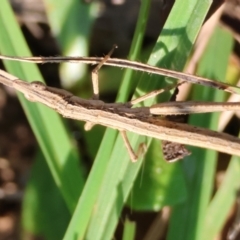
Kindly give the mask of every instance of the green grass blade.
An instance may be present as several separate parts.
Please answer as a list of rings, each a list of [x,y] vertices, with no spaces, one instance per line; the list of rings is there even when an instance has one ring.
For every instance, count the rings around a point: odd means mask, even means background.
[[[124,224],[124,229],[123,236],[122,240],[134,240],[135,238],[136,227],[136,223],[131,221],[127,219]]]
[[[65,236],[65,239],[71,239],[75,233],[75,229],[78,229],[78,236],[80,239],[84,237],[88,224],[91,218],[91,214],[97,197],[99,193],[109,161],[109,157],[111,154],[117,134],[117,132],[111,129],[107,129],[104,136],[103,141],[108,141],[108,146],[107,148],[101,145],[100,149],[93,165],[80,200]],[[146,24],[144,21],[137,25],[137,30],[134,35],[135,44],[132,44],[131,53],[131,58],[137,57],[140,50],[143,36],[144,28]],[[147,5],[146,1],[142,6],[140,12],[140,18],[144,17],[144,19],[147,18],[149,8],[150,0]],[[121,88],[119,92],[124,93],[126,92],[127,86]],[[131,76],[131,72],[126,73],[126,76]],[[127,95],[125,93],[122,98],[126,99]],[[100,158],[102,160],[97,160]]]
[[[133,164],[129,161],[129,157],[123,145],[122,139],[118,136],[114,146],[112,140],[116,138],[114,134],[114,138],[107,129],[90,176],[87,182],[92,183],[91,188],[86,188],[84,198],[86,200],[88,195],[93,202],[88,202],[80,201],[69,227],[69,230],[65,236],[65,240],[75,237],[83,239],[86,228],[81,228],[83,221],[82,213],[84,209],[89,208],[86,217],[87,219],[92,212],[91,221],[85,238],[90,239],[111,239],[118,220],[119,215],[140,168],[141,162]],[[153,65],[160,64],[165,67],[173,68],[179,70],[183,68],[188,55],[210,5],[211,1],[181,1],[177,1],[174,6],[160,38],[157,43],[150,58],[149,63]],[[146,80],[142,80],[137,91],[141,94],[146,91],[163,87],[163,84],[159,86],[159,79],[152,76]],[[151,141],[133,134],[128,134],[132,146],[136,149],[141,142],[147,142],[147,146]],[[98,171],[101,171],[101,177],[97,180],[93,177]],[[100,192],[97,202],[92,198],[92,194],[96,195]],[[96,169],[95,166],[105,166],[100,169]],[[92,184],[97,181],[94,185]]]
[[[185,180],[183,175],[182,170],[178,164],[169,164],[164,160],[162,155],[160,146],[159,141],[152,141],[148,151],[145,157],[143,166],[137,177],[129,198],[127,203],[129,207],[137,211],[159,211],[163,206],[168,205],[174,205],[178,203],[183,202],[186,198],[187,194],[187,190],[185,184]]]
[[[68,56],[87,56],[89,47],[90,37],[91,30],[94,18],[94,15],[93,15],[96,4],[87,4],[83,1],[73,0],[64,1],[52,0],[44,0],[45,7],[51,29],[52,33],[54,34],[58,42],[63,55]],[[87,66],[82,64],[76,64],[64,63],[60,65],[60,72],[61,82],[64,87],[70,87],[72,86],[83,77],[87,70]]]
[[[237,193],[239,189],[240,175],[240,166],[238,157],[233,157],[230,162],[228,167],[223,181],[207,209],[207,212],[205,216],[205,224],[204,239],[214,239],[220,231],[229,215],[229,211],[230,211],[236,199]]]
[[[122,208],[131,189],[138,172],[140,168],[140,164],[133,167],[129,161],[129,157],[127,153],[123,155],[124,148],[121,136],[119,136],[116,141],[109,163],[109,168],[105,175],[105,179],[97,204],[100,207],[94,213],[88,231],[87,238],[110,239],[117,223]],[[179,42],[175,41],[171,41],[173,37],[162,39],[157,43],[152,55],[151,56],[149,61],[150,65],[154,62],[160,62],[159,57],[165,59],[160,63],[170,67],[177,58],[178,57],[172,56],[173,62],[164,55],[162,56],[160,52],[158,53],[156,49],[158,49],[160,44],[164,44],[166,39],[166,47],[169,43],[169,49],[173,51],[174,47],[177,48],[183,42],[187,43],[187,47],[182,49],[184,55],[178,58],[186,58],[186,49],[191,49],[191,48],[186,41],[186,36],[184,30],[182,32],[183,35],[179,34]],[[138,88],[140,91],[139,95],[143,95],[143,88],[146,92],[156,89],[163,87],[158,85],[159,83],[159,79],[155,79],[151,76],[151,81],[142,80]],[[137,148],[141,142],[147,142],[148,147],[150,143],[150,139],[143,138],[132,134],[128,134],[131,144]],[[173,9],[165,27],[169,29],[173,23],[169,20],[175,13]],[[189,17],[195,19],[192,15],[192,13],[189,8],[185,6],[182,10],[186,16],[186,9],[188,8],[190,15]],[[189,24],[189,19],[185,18],[186,24]],[[206,12],[203,14],[202,18],[205,16]],[[178,51],[174,52],[177,56]],[[182,1],[181,3],[180,9],[183,3]],[[177,3],[174,7],[178,6]],[[123,153],[120,156],[119,153]],[[176,24],[180,21],[174,23]],[[195,32],[196,28],[194,28]]]
[[[142,44],[148,17],[148,15],[150,8],[151,4],[151,0],[147,1],[143,1],[140,10],[136,27],[135,32],[129,53],[128,59],[130,60],[134,60],[138,59],[142,48]],[[122,79],[122,83],[119,93],[118,91],[117,101],[122,102],[126,101],[126,100],[131,92],[135,89],[137,84],[140,80],[133,77],[133,75],[134,71],[129,69],[125,69],[123,77]]]
[[[131,187],[139,169],[139,164],[133,168],[129,162],[129,158],[127,154],[119,156],[119,153],[123,152],[124,148],[121,137],[118,137],[109,163],[109,167],[108,171],[105,176],[105,180],[102,187],[98,202],[99,207],[92,217],[92,221],[90,225],[87,237],[91,239],[92,238],[96,238],[98,236],[103,236],[99,239],[109,239],[112,235],[118,219],[122,207]],[[169,50],[174,49],[174,45],[176,47],[180,47],[182,42],[186,42],[186,36],[183,29],[182,35],[179,36],[179,42],[172,41],[173,37],[166,38],[166,45],[170,43]],[[154,87],[154,80],[152,77],[150,81],[142,81],[138,89],[143,89],[148,91],[153,88],[155,89],[160,87],[156,84],[160,81],[157,79]],[[142,142],[146,142],[145,138],[140,140],[139,136],[129,134],[130,141],[132,145],[137,146]],[[193,17],[189,6],[189,4],[187,8],[182,6],[183,2],[182,1],[180,6],[186,15],[186,9],[188,9],[190,14],[190,19],[194,19],[195,23],[195,17]],[[169,19],[171,19],[171,16],[175,16],[174,8],[169,18],[166,24],[167,29],[171,28],[172,23]],[[153,50],[152,59],[150,56],[150,62],[156,60],[157,56],[156,51]],[[168,61],[161,62],[162,64],[169,65],[173,62],[168,59]],[[186,48],[181,48],[184,49],[183,59],[186,54]],[[189,19],[185,18],[186,23],[184,24],[189,24]],[[110,196],[106,197],[107,193],[111,192],[113,193]],[[161,37],[161,43],[165,43],[163,39]],[[118,176],[118,179],[114,178],[113,176]],[[96,226],[100,230],[98,231],[96,230]],[[158,45],[154,48],[156,49],[159,47]],[[205,16],[206,12],[204,13],[202,17]],[[105,230],[103,234],[103,227]],[[104,219],[103,216],[107,216]],[[100,219],[102,220],[100,225]],[[175,53],[178,54],[177,50]],[[173,61],[175,60],[173,56]],[[196,31],[196,28],[193,30]],[[191,33],[188,34],[191,36]],[[121,144],[120,146],[117,144]]]
[[[27,234],[28,232],[36,236],[40,236],[45,239],[57,240],[62,239],[71,217],[69,210],[67,207],[62,195],[59,190],[55,183],[49,168],[44,158],[43,154],[40,151],[36,156],[35,160],[32,167],[27,186],[24,192],[24,197],[22,205],[22,213],[21,211],[22,219],[22,225],[27,236],[21,238],[23,239],[28,239]]]
[[[79,157],[76,150],[71,143],[65,128],[59,116],[53,111],[42,105],[28,102],[20,93],[19,98],[44,155],[56,183],[63,195],[63,196],[71,213],[74,209],[81,190],[83,186],[83,181],[82,170],[79,166]],[[0,16],[0,26],[1,30],[0,41],[0,50],[2,54],[21,56],[27,56],[31,54],[24,40],[8,2],[7,0],[1,1]],[[34,64],[26,64],[15,62],[6,62],[4,63],[8,71],[13,74],[26,81],[35,80],[43,81],[38,69]]]
[[[184,161],[184,168],[188,185],[188,190],[189,196],[185,203],[175,206],[172,215],[170,223],[170,227],[168,235],[168,239],[181,240],[207,239],[203,236],[205,232],[204,226],[207,208],[212,194],[215,174],[217,153],[213,151],[195,148],[192,150],[193,154],[189,158]],[[217,29],[211,40],[199,65],[198,74],[206,77],[225,80],[227,62],[231,51],[233,42],[229,34]],[[215,130],[217,129],[217,125],[219,114],[205,114],[192,116],[191,117],[190,124],[201,126]],[[223,92],[217,92],[210,89],[197,86],[193,94],[194,99],[199,99],[207,101],[224,101],[225,96]],[[221,42],[217,40],[221,38]]]

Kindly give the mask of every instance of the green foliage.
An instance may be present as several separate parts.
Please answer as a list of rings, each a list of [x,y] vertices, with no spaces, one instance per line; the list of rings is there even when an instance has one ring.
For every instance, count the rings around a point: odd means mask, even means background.
[[[63,238],[66,228],[70,220],[71,215],[61,194],[58,187],[56,185],[50,172],[43,155],[40,152],[36,157],[34,164],[31,171],[31,175],[29,178],[29,182],[27,187],[25,191],[25,196],[23,204],[23,217],[22,215],[24,229],[30,232],[34,233],[47,239],[56,240]]]
[[[84,169],[79,164],[79,157],[75,148],[71,142],[67,132],[67,130],[58,114],[43,105],[30,103],[23,96],[19,94],[19,98],[30,123],[44,155],[54,179],[65,200],[70,211],[73,212],[78,198],[83,187],[84,179],[83,175]],[[6,54],[18,56],[26,56],[31,54],[28,48],[10,7],[8,1],[1,1],[0,18],[0,26],[1,30],[0,41],[0,50],[2,54]],[[37,80],[43,81],[38,69],[34,64],[27,65],[22,63],[5,61],[4,63],[7,70],[18,77],[27,81]],[[74,186],[77,184],[78,186],[77,190]]]
[[[207,150],[198,148],[194,148],[191,155],[183,162],[184,166],[184,170],[187,182],[188,190],[187,188],[188,197],[184,203],[175,206],[174,209],[171,220],[170,229],[168,235],[168,239],[212,239],[205,235],[205,222],[209,203],[213,192],[214,184],[214,178],[216,167],[217,153],[211,150]],[[224,81],[225,79],[227,67],[227,63],[232,47],[232,39],[230,35],[224,31],[217,29],[212,37],[206,50],[199,64],[197,74],[213,79],[216,79]],[[194,86],[193,94],[194,98],[207,101],[224,101],[226,95],[222,92],[208,88],[204,88],[200,86]],[[189,121],[191,124],[217,130],[219,113],[215,113],[213,114],[192,115]],[[221,42],[216,40],[222,38]],[[179,229],[180,234],[175,229]],[[220,53],[221,57],[217,57]]]
[[[90,172],[85,182],[84,173],[84,167],[71,140],[67,129],[57,114],[43,106],[27,102],[24,97],[18,95],[38,141],[42,154],[38,154],[32,172],[26,192],[23,207],[23,225],[27,231],[43,236],[47,239],[112,239],[122,210],[126,203],[135,210],[159,211],[163,206],[171,205],[173,209],[168,232],[168,239],[212,239],[220,231],[229,210],[233,202],[237,184],[231,184],[234,178],[239,179],[239,164],[237,158],[233,158],[230,162],[224,182],[218,192],[212,197],[217,156],[216,152],[193,148],[192,155],[180,163],[168,164],[162,159],[159,141],[154,140],[134,134],[127,134],[134,150],[144,141],[148,149],[145,159],[141,159],[135,164],[131,163],[123,142],[118,132],[111,129],[106,130],[99,147],[97,143],[88,138],[96,133],[101,138],[102,128],[98,128],[90,134],[86,133],[88,146],[91,146],[91,157],[98,150]],[[164,28],[159,36],[148,60],[149,64],[182,71],[189,57],[192,48],[212,1],[190,0],[179,1],[175,2]],[[94,5],[85,5],[76,0],[66,1],[45,1],[46,10],[53,31],[63,52],[67,54],[79,47],[78,38],[82,44],[79,55],[85,55],[93,19],[92,12]],[[232,39],[230,35],[218,28],[213,36],[197,70],[198,75],[224,81],[226,73],[228,61],[232,46]],[[26,56],[30,55],[19,28],[16,23],[6,0],[2,0],[0,11],[0,48],[1,54],[9,55]],[[142,76],[140,80],[133,77],[133,72],[126,69],[119,91],[117,101],[126,101],[130,93],[135,89],[134,97],[138,96],[155,89],[163,88],[172,79],[156,76]],[[151,1],[142,1],[137,24],[129,56],[131,60],[139,59],[142,52],[142,43]],[[33,64],[28,64],[4,62],[7,70],[25,81],[42,80],[37,69]],[[195,86],[191,98],[212,101],[224,101],[225,95],[219,91]],[[217,129],[218,114],[205,114],[191,117],[190,123],[212,129]],[[122,239],[133,239],[137,228],[132,222],[126,221]],[[159,96],[158,101],[168,101],[168,95]],[[151,105],[155,100],[149,100],[145,105]],[[81,22],[79,26],[74,25],[77,21]],[[216,216],[217,222],[213,220],[212,216]],[[221,205],[222,212],[218,210]],[[223,198],[224,194],[229,197]]]

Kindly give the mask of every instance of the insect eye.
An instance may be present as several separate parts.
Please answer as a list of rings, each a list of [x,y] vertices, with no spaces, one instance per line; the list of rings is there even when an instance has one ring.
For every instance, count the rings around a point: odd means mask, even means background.
[[[30,83],[31,87],[32,88],[38,90],[42,90],[46,88],[46,85],[43,83],[39,81],[34,81]]]

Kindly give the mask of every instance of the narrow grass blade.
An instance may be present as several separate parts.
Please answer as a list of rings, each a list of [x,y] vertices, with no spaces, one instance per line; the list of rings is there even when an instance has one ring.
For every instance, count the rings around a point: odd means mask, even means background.
[[[124,229],[123,236],[122,240],[134,240],[135,238],[136,225],[135,222],[133,222],[127,219],[124,224]]]
[[[114,139],[108,130],[107,130],[101,145],[90,176],[88,181],[90,188],[84,189],[84,199],[90,198],[92,202],[85,202],[81,199],[68,229],[65,239],[70,239],[74,237],[90,239],[111,239],[118,220],[122,208],[136,177],[141,165],[141,161],[134,165],[130,161],[120,136],[117,137],[114,147],[112,141]],[[153,65],[161,64],[165,67],[181,70],[185,63],[188,55],[210,5],[212,1],[177,1],[174,6],[163,31],[156,45],[150,58],[149,63]],[[163,87],[162,85],[158,85],[159,80],[152,76],[150,81],[145,79],[141,81],[138,90],[140,94],[150,90]],[[149,144],[151,141],[133,134],[128,134],[131,144],[136,148],[142,142]],[[92,213],[90,224],[85,236],[86,226],[87,221]],[[101,178],[96,179],[92,177],[99,171],[101,171]],[[95,166],[102,166],[100,170],[95,168]],[[84,211],[88,214],[83,217],[82,212]],[[98,181],[94,185],[89,183]],[[98,201],[95,200],[99,193]]]
[[[142,168],[137,177],[129,198],[127,203],[130,208],[137,211],[159,211],[163,206],[168,205],[175,205],[185,200],[187,196],[187,190],[182,170],[178,164],[170,164],[163,159],[159,142],[153,140],[151,144],[145,157],[144,162]]]
[[[32,167],[27,186],[24,192],[24,197],[23,199],[21,216],[22,216],[23,235],[22,239],[28,239],[27,235],[30,233],[35,236],[40,236],[45,239],[57,240],[62,239],[71,217],[71,215],[65,201],[64,201],[63,197],[55,183],[49,168],[44,158],[43,154],[40,151],[36,156],[35,160]]]
[[[68,56],[87,56],[89,47],[90,38],[91,30],[94,18],[94,9],[96,4],[87,4],[83,1],[73,0],[64,1],[52,0],[44,0],[45,7],[51,29],[52,32],[55,36],[58,42],[63,55]],[[63,86],[68,88],[74,85],[80,79],[86,74],[87,66],[82,64],[75,64],[63,63],[60,67],[60,73],[61,81]]]
[[[188,191],[189,195],[187,199],[184,203],[175,206],[171,218],[168,239],[180,240],[185,240],[204,239],[205,228],[205,219],[208,205],[212,194],[216,167],[217,152],[201,149],[193,149],[193,153],[189,158],[185,160],[183,165],[188,183]],[[228,58],[232,48],[232,38],[227,34],[221,30],[217,29],[211,40],[199,65],[198,74],[215,79],[225,79]],[[191,116],[190,124],[201,126],[215,130],[217,129],[217,125],[219,114],[202,114],[204,115]],[[193,95],[194,99],[199,99],[207,101],[224,101],[225,95],[221,92],[215,92],[209,89],[198,86],[194,90]],[[221,42],[217,41],[221,38]]]
[[[107,148],[102,145],[101,146],[91,171],[89,175],[83,192],[74,215],[67,231],[64,239],[72,238],[77,228],[78,230],[78,237],[83,239],[87,229],[87,227],[91,218],[91,214],[97,197],[101,188],[107,168],[108,168],[109,160],[116,138],[117,132],[111,129],[107,129],[104,136],[103,142],[108,142],[108,147]],[[132,58],[137,57],[140,50],[143,37],[144,29],[146,24],[143,20],[140,24],[137,25],[137,30],[134,35],[135,42],[131,45],[135,46],[131,48]],[[141,8],[140,13],[140,18],[144,17],[146,20],[148,15],[150,1],[144,3]],[[125,87],[123,86],[119,92],[125,94],[120,98],[124,101],[128,97],[126,92],[129,86],[128,79],[125,82]],[[126,75],[131,76],[131,72],[127,71]]]
[[[220,231],[229,215],[229,213],[236,199],[237,193],[239,189],[240,177],[240,166],[238,157],[233,157],[230,162],[228,167],[223,181],[220,187],[211,201],[207,209],[205,217],[205,230],[203,235],[205,239],[214,239]]]
[[[79,165],[79,157],[76,150],[71,143],[65,128],[59,116],[53,111],[44,106],[29,102],[19,93],[19,98],[37,139],[45,157],[55,181],[61,192],[65,200],[70,211],[73,212],[84,182],[83,177],[83,172]],[[19,56],[30,55],[30,52],[24,40],[21,32],[7,0],[1,1],[0,16],[0,27],[1,31],[0,40],[0,49],[1,53]],[[38,69],[34,64],[28,65],[17,62],[7,62],[6,60],[5,65],[8,71],[22,79],[27,81],[36,80],[43,81]]]

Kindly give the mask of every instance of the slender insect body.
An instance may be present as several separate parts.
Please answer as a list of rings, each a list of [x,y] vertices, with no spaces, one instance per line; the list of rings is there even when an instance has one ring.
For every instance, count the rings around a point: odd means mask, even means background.
[[[224,133],[220,133],[205,129],[185,124],[170,122],[172,121],[163,120],[149,116],[143,117],[139,120],[138,116],[134,116],[137,118],[130,118],[122,116],[117,113],[113,113],[97,109],[89,109],[83,108],[79,112],[79,105],[74,105],[68,104],[64,111],[63,110],[65,117],[71,118],[88,122],[89,121],[94,124],[98,124],[116,129],[121,130],[137,133],[137,134],[152,137],[161,140],[165,140],[178,143],[197,146],[205,148],[207,146],[211,149],[226,153],[233,154],[240,156],[240,139],[237,138]],[[71,114],[66,114],[69,112]]]
[[[132,148],[127,137],[126,131],[132,132],[137,134],[154,138],[164,141],[163,153],[166,159],[170,161],[174,161],[182,158],[190,154],[183,144],[207,148],[226,153],[240,156],[240,139],[236,137],[202,128],[196,127],[181,123],[170,121],[166,119],[161,119],[158,115],[173,115],[215,111],[240,110],[240,103],[211,103],[189,102],[173,102],[158,104],[148,107],[131,107],[138,103],[160,94],[164,90],[156,90],[143,96],[126,103],[105,103],[99,99],[98,78],[98,71],[103,64],[131,69],[182,79],[186,81],[216,88],[233,93],[240,93],[239,88],[226,84],[200,77],[165,69],[155,67],[148,65],[121,59],[113,59],[109,57],[113,50],[103,58],[80,57],[68,58],[64,57],[50,58],[19,58],[0,56],[3,59],[37,62],[49,61],[56,62],[60,62],[64,60],[94,64],[99,63],[92,72],[93,94],[93,99],[89,100],[83,99],[75,96],[66,90],[49,87],[39,82],[28,83],[19,79],[16,77],[0,70],[0,82],[23,93],[28,100],[35,102],[39,102],[57,111],[64,117],[79,120],[86,122],[85,129],[90,130],[93,126],[97,124],[119,130],[132,161],[136,161],[138,157]],[[172,89],[173,85],[166,89]]]

